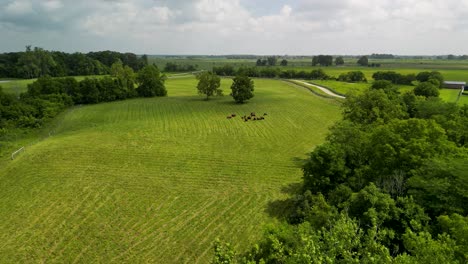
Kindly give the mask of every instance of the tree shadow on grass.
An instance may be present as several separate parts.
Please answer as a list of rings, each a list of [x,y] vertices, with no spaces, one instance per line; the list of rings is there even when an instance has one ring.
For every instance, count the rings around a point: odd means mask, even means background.
[[[236,106],[240,106],[247,105],[247,103],[241,104],[236,102],[232,100],[223,100],[223,101],[218,103],[222,104]]]
[[[306,163],[308,160],[307,158],[299,157],[295,157],[293,158],[292,159],[292,160],[295,166],[300,167],[298,168],[303,168]]]
[[[271,201],[268,203],[264,211],[270,216],[280,220],[287,220],[288,218],[293,212],[295,208],[294,206],[295,202],[295,195],[300,193],[302,188],[302,183],[292,183],[281,188],[281,193],[288,194],[288,198]]]

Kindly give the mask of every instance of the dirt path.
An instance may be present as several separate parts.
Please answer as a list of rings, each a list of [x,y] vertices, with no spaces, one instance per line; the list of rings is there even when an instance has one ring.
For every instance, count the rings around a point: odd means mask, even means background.
[[[325,93],[331,96],[337,97],[338,98],[345,99],[345,97],[340,95],[336,94],[328,89],[324,87],[313,84],[308,83],[303,81],[298,80],[294,80],[294,81],[302,84],[308,86],[314,87],[319,89]]]

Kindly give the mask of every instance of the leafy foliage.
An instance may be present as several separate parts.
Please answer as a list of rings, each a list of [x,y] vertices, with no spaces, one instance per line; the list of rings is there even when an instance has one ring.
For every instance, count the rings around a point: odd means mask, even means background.
[[[351,72],[340,74],[340,75],[337,80],[339,81],[348,82],[367,82],[367,79],[366,79],[364,74],[360,71],[349,71]]]
[[[468,201],[468,167],[466,163],[468,152],[464,145],[466,122],[466,108],[443,102],[438,98],[422,96],[410,92],[400,95],[391,81],[383,79],[375,82],[369,90],[360,95],[349,95],[343,106],[343,120],[332,127],[326,142],[314,149],[303,167],[303,190],[292,199],[292,214],[288,216],[289,224],[267,231],[263,240],[244,256],[243,263],[342,263],[466,263],[468,259],[467,250],[468,246],[466,208]],[[438,82],[427,81],[420,84],[429,84],[438,90],[434,83]]]
[[[430,72],[426,71],[427,72],[421,72],[416,75],[416,80],[420,82],[420,83],[427,82],[432,79],[433,80],[437,80],[439,85],[437,85],[437,87],[441,87],[444,81],[443,75],[439,72],[435,71]]]
[[[439,88],[431,82],[427,81],[428,82],[423,82],[418,84],[414,89],[414,94],[417,95],[427,97],[438,97],[440,93],[439,90]]]
[[[413,74],[408,74],[406,75],[392,71],[378,71],[373,74],[372,77],[375,81],[386,80],[392,82],[393,84],[412,85],[413,81],[415,81],[417,77]]]
[[[320,65],[321,66],[331,66],[333,63],[333,57],[329,55],[317,55],[319,56],[314,56],[312,60],[312,66]]]
[[[357,63],[358,65],[363,66],[368,66],[369,63],[368,58],[367,56],[362,56],[358,59]]]
[[[246,76],[242,75],[238,75],[233,79],[233,83],[231,87],[232,93],[231,91],[231,95],[237,103],[243,103],[248,100],[254,97],[253,90],[254,92],[254,84],[253,80]]]
[[[222,96],[223,94],[222,90],[218,87],[220,87],[220,77],[213,73],[214,72],[210,72],[206,71],[208,72],[203,72],[197,75],[198,84],[197,85],[198,93],[201,95],[206,95],[206,100],[208,100],[210,96]]]
[[[138,86],[137,91],[139,96],[146,97],[163,96],[167,96],[167,91],[164,84],[165,80],[165,76],[160,74],[159,69],[153,65],[149,65],[140,70],[137,77]]]

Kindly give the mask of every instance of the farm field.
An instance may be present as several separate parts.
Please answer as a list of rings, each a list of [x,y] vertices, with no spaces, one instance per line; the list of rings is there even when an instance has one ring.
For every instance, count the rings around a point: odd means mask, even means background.
[[[138,99],[89,106],[75,107],[61,114],[48,129],[54,129],[56,134],[31,145],[12,162],[5,154],[0,162],[0,262],[10,263],[39,262],[84,263],[96,262],[127,263],[152,262],[207,263],[211,257],[213,240],[218,237],[229,240],[241,251],[262,234],[261,226],[276,222],[274,215],[282,212],[282,204],[274,202],[285,198],[289,189],[301,180],[300,160],[326,137],[329,126],[339,119],[340,109],[337,102],[315,96],[309,91],[281,81],[256,79],[256,96],[246,105],[235,105],[229,95],[207,101],[196,95],[196,80],[192,78],[168,79],[166,84],[169,96],[164,98]],[[227,120],[226,115],[233,113],[242,114],[267,112],[266,121],[245,122],[238,118]],[[222,87],[227,95],[231,80],[222,78]]]
[[[328,88],[337,93],[343,95],[345,95],[350,92],[361,92],[367,89],[370,85],[370,83],[353,83],[343,82],[331,80],[311,80],[313,81],[309,81],[309,83],[315,84]]]
[[[468,81],[468,75],[466,72],[468,68],[468,61],[464,60],[458,61],[438,60],[392,59],[381,60],[375,59],[370,59],[368,63],[381,63],[381,67],[374,68],[357,66],[356,64],[357,58],[345,58],[345,66],[333,66],[327,67],[311,66],[311,59],[288,59],[288,66],[283,67],[277,66],[279,68],[286,70],[300,70],[309,71],[320,68],[324,70],[327,74],[337,77],[342,73],[359,70],[363,72],[368,80],[371,80],[372,74],[377,71],[395,71],[404,74],[416,74],[422,71],[430,71],[435,70],[441,72],[447,80],[451,80]],[[193,65],[202,70],[211,70],[212,68],[227,65],[231,65],[236,68],[241,67],[253,67],[256,63],[256,59],[236,59],[204,57],[196,57],[192,58],[188,57],[166,57],[150,56],[148,62],[156,64],[161,70],[169,62],[175,63],[181,65]]]

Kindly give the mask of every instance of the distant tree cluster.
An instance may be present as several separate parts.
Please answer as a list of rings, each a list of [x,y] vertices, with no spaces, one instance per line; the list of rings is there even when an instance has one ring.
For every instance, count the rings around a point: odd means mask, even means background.
[[[337,80],[339,81],[346,82],[354,83],[361,82],[367,82],[367,80],[363,72],[359,71],[351,71],[349,72],[340,74]]]
[[[339,66],[344,65],[344,61],[343,57],[340,56],[336,58],[335,61],[335,65]]]
[[[416,75],[412,74],[408,74],[406,75],[392,71],[378,71],[373,74],[372,77],[375,80],[385,80],[389,81],[394,84],[407,85],[412,85],[413,81],[417,80],[416,79]]]
[[[160,75],[159,70],[154,66],[144,66],[136,75],[130,67],[118,62],[112,66],[113,72],[113,77],[93,78],[87,78],[79,82],[74,77],[57,78],[53,78],[49,76],[40,77],[33,83],[28,85],[28,91],[24,93],[18,98],[13,95],[3,93],[0,87],[0,126],[3,132],[7,129],[28,127],[32,128],[39,127],[46,121],[54,117],[62,110],[74,104],[94,104],[102,102],[108,102],[130,98],[139,97],[165,96],[167,93],[164,85],[165,77]]]
[[[369,58],[374,59],[394,59],[395,57],[394,55],[390,54],[376,54],[374,53],[370,55]]]
[[[226,64],[226,65],[218,67],[213,67],[213,71],[216,75],[223,76],[234,76],[236,73],[236,71],[232,65]]]
[[[450,60],[468,60],[468,55],[464,55],[458,56],[450,54],[450,55],[447,56],[447,59]]]
[[[439,72],[438,71],[434,71],[430,72],[426,71],[425,72],[421,72],[416,75],[416,80],[420,82],[430,82],[437,86],[438,87],[442,87],[443,83],[444,83],[444,79],[443,75]]]
[[[368,66],[369,62],[369,60],[367,56],[362,56],[358,59],[357,63],[358,65],[363,66]]]
[[[329,55],[317,55],[319,56],[314,56],[312,60],[312,66],[320,65],[321,66],[331,66],[333,63],[333,56]]]
[[[192,72],[197,70],[197,65],[180,65],[175,63],[169,62],[165,64],[164,71],[167,72]]]
[[[235,68],[230,65],[226,65],[221,67],[214,67],[213,71],[216,75],[223,76],[229,76],[244,75],[250,77],[275,78],[295,79],[293,78],[302,79],[311,79],[322,80],[331,79],[332,77],[328,75],[321,69],[317,69],[310,71],[285,70],[281,70],[280,68],[269,67],[260,69],[256,67],[242,67],[236,70]]]
[[[142,68],[148,64],[148,59],[146,55],[140,57],[132,53],[122,53],[110,51],[92,52],[86,54],[82,53],[67,53],[55,51],[48,51],[38,47],[33,48],[27,46],[25,52],[4,53],[0,54],[0,78],[24,78],[29,79],[48,75],[54,77],[74,76],[83,75],[100,75],[109,73],[111,65],[118,61],[131,68],[136,71]]]
[[[269,57],[261,59],[262,58],[257,59],[256,66],[276,66],[278,58],[275,56],[269,56]],[[284,63],[283,60],[282,63]],[[283,65],[281,66],[286,66],[284,65]]]

